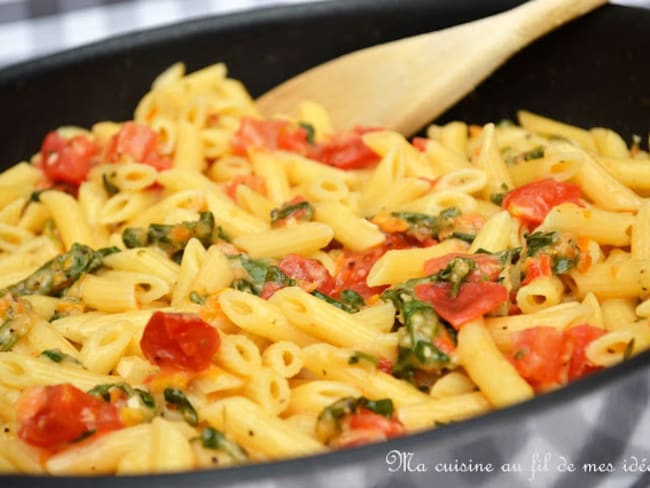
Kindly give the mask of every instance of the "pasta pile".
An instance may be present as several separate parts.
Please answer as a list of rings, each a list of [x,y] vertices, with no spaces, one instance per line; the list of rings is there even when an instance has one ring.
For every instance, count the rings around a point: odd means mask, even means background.
[[[644,351],[650,346],[650,201],[650,162],[637,137],[629,147],[617,133],[603,128],[586,130],[522,111],[517,125],[507,121],[480,127],[460,122],[429,126],[426,138],[408,139],[377,127],[335,131],[323,107],[304,101],[296,116],[262,120],[244,87],[217,64],[187,75],[181,63],[160,74],[127,123],[99,122],[89,130],[64,126],[46,135],[40,153],[0,174],[0,471],[59,474],[119,474],[191,470],[306,455],[373,442],[453,422],[526,400]]]

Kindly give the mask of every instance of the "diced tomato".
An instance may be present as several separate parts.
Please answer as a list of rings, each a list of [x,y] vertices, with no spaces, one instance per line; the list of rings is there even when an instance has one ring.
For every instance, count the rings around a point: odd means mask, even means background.
[[[294,254],[289,254],[281,260],[278,266],[287,276],[296,280],[300,285],[311,291],[315,289],[327,295],[332,295],[336,287],[336,283],[334,279],[323,265],[319,261]]]
[[[147,126],[131,121],[129,121],[123,124],[119,132],[111,138],[108,144],[104,158],[107,162],[119,162],[124,155],[128,156],[136,162],[147,164],[160,171],[171,167],[171,163],[170,159],[160,155],[157,150],[158,140],[158,136],[157,132]]]
[[[385,358],[381,358],[380,357],[377,365],[377,369],[383,372],[388,374],[392,374],[393,369],[393,365],[391,361],[389,359]]]
[[[55,130],[46,135],[41,148],[41,164],[47,178],[53,182],[68,183],[78,185],[85,181],[88,173],[95,160],[98,150],[93,141],[84,135],[79,135],[67,140],[62,137]]]
[[[591,364],[586,356],[585,349],[592,341],[602,336],[605,332],[603,329],[591,326],[587,324],[581,324],[569,328],[564,331],[564,351],[565,357],[569,356],[571,358],[568,367],[568,381],[573,381],[602,368]]]
[[[464,324],[493,310],[508,299],[508,293],[505,287],[497,283],[486,281],[466,282],[461,285],[456,296],[451,297],[451,283],[420,283],[415,288],[415,293],[418,299],[431,303],[438,314],[457,329]]]
[[[283,286],[281,283],[270,281],[264,283],[262,290],[260,294],[260,297],[266,300],[270,298],[276,292],[283,288]]]
[[[524,185],[507,193],[503,200],[502,205],[511,215],[519,218],[531,227],[539,225],[550,211],[554,207],[562,203],[572,203],[580,205],[581,188],[577,185],[561,182],[548,178]]]
[[[533,258],[528,258],[526,272],[524,280],[522,281],[522,285],[526,285],[539,277],[548,277],[552,276],[552,263],[551,256],[545,253],[541,253]]]
[[[367,300],[374,295],[379,294],[389,286],[368,287],[366,280],[369,272],[379,258],[387,251],[393,249],[402,249],[412,247],[402,234],[388,234],[386,240],[383,244],[372,248],[362,252],[354,252],[346,250],[341,259],[337,262],[336,285],[337,293],[345,289],[349,289],[357,293]]]
[[[274,150],[278,149],[296,152],[303,155],[307,153],[307,148],[309,144],[307,140],[308,135],[306,129],[299,127],[293,127],[287,120],[259,120],[244,116],[241,120],[240,127],[231,140],[231,148],[234,153],[240,155],[247,155],[248,149],[261,149]]]
[[[405,434],[405,428],[400,421],[396,419],[389,419],[381,415],[366,409],[359,409],[356,413],[352,414],[349,419],[349,425],[352,430],[358,430],[377,431],[383,434],[386,438],[390,438]]]
[[[356,127],[354,131],[335,135],[331,140],[312,149],[309,154],[310,157],[330,166],[345,170],[365,168],[376,164],[380,161],[380,156],[363,143],[362,134],[378,129]]]
[[[422,152],[426,151],[427,145],[429,141],[429,139],[428,138],[418,137],[414,137],[412,140],[412,145],[417,149]]]
[[[462,258],[471,259],[477,264],[478,270],[471,273],[468,277],[468,281],[484,281],[484,279],[491,281],[495,281],[501,271],[501,266],[497,258],[488,254],[474,254],[460,253],[456,252],[447,254],[439,257],[430,259],[424,263],[424,272],[427,276],[438,272],[447,267],[454,258]]]
[[[239,175],[232,179],[232,180],[226,187],[226,193],[232,200],[236,201],[236,194],[238,185],[242,184],[247,186],[256,192],[265,195],[266,193],[265,180],[261,177],[254,175]]]
[[[152,363],[165,368],[186,370],[196,372],[203,370],[210,366],[212,357],[220,345],[220,337],[217,329],[205,322],[196,315],[176,313],[166,313],[158,311],[153,313],[146,326],[140,344],[141,348],[146,358]]]
[[[102,433],[122,428],[123,424],[117,408],[113,405],[86,393],[70,384],[61,384],[53,386],[40,386],[25,391],[19,399],[16,406],[17,420],[19,424],[18,437],[25,442],[34,446],[50,449],[61,447],[66,443],[78,440],[83,436],[94,433]]]
[[[432,342],[437,349],[445,354],[449,355],[453,354],[456,350],[456,346],[448,330],[444,327],[439,327],[435,337],[433,337]]]
[[[514,353],[512,362],[520,375],[536,389],[544,389],[554,385],[560,384],[562,377],[563,333],[555,328],[546,326],[537,326],[512,333],[512,342]]]

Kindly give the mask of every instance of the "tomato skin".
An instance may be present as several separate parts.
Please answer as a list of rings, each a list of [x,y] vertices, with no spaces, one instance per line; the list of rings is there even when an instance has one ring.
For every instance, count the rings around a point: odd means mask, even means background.
[[[323,163],[343,170],[360,169],[375,165],[379,162],[380,158],[378,154],[364,144],[359,129],[357,132],[345,135],[339,135],[328,142],[320,145],[310,154],[310,157]]]
[[[315,289],[327,295],[333,295],[336,285],[335,281],[328,271],[319,261],[294,254],[289,254],[281,260],[278,266],[287,276],[298,281],[300,285],[311,290]]]
[[[168,313],[157,311],[152,314],[144,330],[140,345],[145,356],[151,363],[156,364],[163,368],[176,369],[198,372],[210,367],[212,357],[219,347],[220,343],[220,337],[217,329],[206,323],[196,315],[177,313]]]
[[[580,206],[581,187],[577,185],[557,181],[551,178],[547,178],[521,186],[507,193],[503,200],[502,205],[511,215],[519,218],[531,227],[539,225],[550,211],[554,207],[562,203],[573,203]]]
[[[62,384],[51,386],[40,386],[25,391],[16,404],[17,418],[19,424],[18,437],[25,442],[31,445],[48,449],[55,449],[68,442],[75,441],[85,434],[92,431],[99,433],[106,432],[122,428],[123,424],[117,407],[82,391],[70,384]]]
[[[540,277],[548,277],[552,276],[552,264],[551,255],[544,253],[542,253],[534,258],[529,258],[527,262],[527,267],[525,277],[521,285],[525,285]]]
[[[342,169],[357,169],[366,167],[376,164],[380,159],[378,155],[363,143],[361,136],[365,133],[377,129],[356,128],[352,131],[335,135],[330,141],[318,145],[310,144],[307,139],[309,133],[302,127],[293,127],[288,121],[280,120],[260,120],[247,117],[243,117],[239,128],[231,140],[231,149],[234,154],[246,156],[249,149],[282,150],[291,151],[328,165]]]
[[[569,327],[564,332],[565,343],[564,347],[565,356],[570,356],[570,361],[568,367],[568,381],[573,381],[603,368],[591,364],[587,358],[585,350],[588,345],[594,340],[604,335],[605,330],[585,324]]]
[[[362,252],[355,252],[346,250],[342,258],[337,262],[336,285],[337,294],[345,289],[349,289],[357,293],[366,300],[372,296],[381,292],[388,288],[388,286],[369,287],[366,282],[367,277],[371,269],[380,257],[389,250],[394,249],[401,249],[413,247],[402,234],[397,233],[393,233],[386,236],[386,241],[382,244]]]
[[[512,361],[519,374],[537,390],[546,388],[561,383],[563,347],[564,340],[562,331],[546,326],[537,326],[512,333],[513,350],[515,351]]]
[[[279,149],[291,151],[301,154],[306,154],[308,145],[307,138],[307,131],[301,127],[292,128],[289,122],[284,120],[259,120],[244,116],[241,120],[240,127],[231,140],[231,148],[234,154],[246,156],[249,149],[259,149],[274,150]]]
[[[464,258],[473,260],[477,265],[478,269],[468,275],[468,281],[483,281],[485,277],[490,281],[495,281],[501,271],[501,265],[496,257],[486,254],[471,254],[455,252],[438,257],[430,259],[424,263],[424,272],[427,276],[438,272],[447,267],[454,258]]]
[[[543,390],[573,381],[602,368],[590,364],[586,356],[585,350],[589,343],[603,335],[605,330],[585,324],[581,324],[562,331],[546,326],[538,326],[518,331],[512,334],[513,347],[515,352],[511,361],[521,376],[537,390]]]
[[[451,298],[451,283],[422,283],[415,286],[415,293],[418,299],[431,303],[437,313],[451,324],[455,329],[459,329],[462,325],[493,310],[508,299],[508,293],[506,287],[493,282],[482,281],[478,282],[466,282],[461,285],[456,296]]]
[[[350,416],[349,421],[349,425],[352,430],[358,430],[377,431],[383,434],[386,438],[390,438],[405,434],[404,427],[398,419],[388,419],[381,415],[363,408]]]
[[[119,162],[123,155],[127,155],[137,162],[147,164],[153,167],[159,171],[171,168],[171,162],[169,159],[159,155],[157,151],[158,137],[157,132],[147,126],[131,121],[124,123],[119,132],[111,138],[108,144],[104,158],[109,162]]]
[[[78,135],[68,140],[59,135],[55,130],[45,136],[41,149],[41,162],[44,173],[51,182],[68,183],[78,185],[85,181],[99,150],[92,141],[84,135]]]

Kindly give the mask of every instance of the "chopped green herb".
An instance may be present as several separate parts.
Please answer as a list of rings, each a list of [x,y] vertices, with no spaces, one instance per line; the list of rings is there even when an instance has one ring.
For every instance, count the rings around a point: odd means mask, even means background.
[[[56,363],[68,363],[81,364],[77,359],[63,352],[60,349],[56,348],[54,349],[45,350],[41,352],[40,356],[45,357]]]
[[[365,302],[362,296],[358,294],[358,293],[354,291],[349,289],[344,289],[340,294],[341,301],[351,306],[354,306],[359,308],[365,306]]]
[[[217,225],[217,229],[216,234],[217,234],[217,238],[229,243],[233,240],[229,237],[221,226],[222,225]]]
[[[31,193],[30,195],[29,202],[37,203],[40,202],[40,195],[44,192],[50,190],[50,188],[44,188],[46,189],[37,190]]]
[[[0,319],[2,321],[0,327],[0,351],[3,352],[11,350],[18,340],[29,332],[34,322],[34,317],[29,303],[6,292],[5,294],[0,296],[7,306],[3,311],[3,315]]]
[[[450,283],[452,285],[451,292],[451,298],[456,297],[462,284],[470,273],[477,269],[476,261],[470,258],[454,257],[445,268],[437,273],[437,281],[442,281]]]
[[[102,174],[102,183],[105,191],[109,197],[114,195],[118,193],[120,190],[112,181],[111,182],[107,173],[103,173],[105,174]]]
[[[541,231],[538,231],[531,234],[529,233],[524,233],[524,238],[526,242],[527,252],[527,256],[533,257],[534,256],[543,249],[555,243],[557,239],[557,234],[554,232],[549,232],[545,233]]]
[[[379,359],[373,355],[360,351],[354,351],[354,353],[350,356],[348,360],[348,364],[357,364],[363,361],[371,364],[376,367],[379,363]]]
[[[390,289],[384,292],[381,297],[383,301],[391,301],[397,310],[398,318],[403,325],[398,330],[398,357],[393,369],[394,373],[399,377],[412,381],[414,372],[419,369],[426,371],[438,371],[449,366],[451,358],[435,346],[433,341],[440,334],[444,334],[446,329],[440,321],[431,304],[416,299],[414,289],[417,284],[434,281],[439,277],[435,274],[428,277],[410,280],[395,288]]]
[[[544,151],[544,147],[542,146],[538,146],[533,149],[522,154],[522,156],[525,161],[529,161],[533,159],[536,159],[543,158],[545,153]]]
[[[376,401],[370,400],[362,396],[359,400],[359,407],[367,409],[373,412],[383,416],[388,419],[391,419],[394,413],[394,406],[392,400],[388,398],[377,400]]]
[[[264,288],[264,284],[268,282],[279,283],[282,287],[295,285],[295,280],[291,279],[277,266],[272,264],[269,260],[253,259],[241,253],[239,257],[241,265],[247,273],[250,279],[236,279],[231,285],[232,287],[242,291],[248,292],[259,296]]]
[[[342,310],[349,313],[355,313],[359,311],[359,309],[357,306],[344,303],[333,298],[323,293],[318,290],[312,290],[311,294]]]
[[[4,322],[0,328],[0,351],[4,352],[8,351],[12,348],[22,335],[17,329],[17,322],[11,319]]]
[[[315,143],[315,129],[313,125],[309,123],[305,122],[299,122],[299,126],[306,130],[307,136],[307,141],[310,145]]]
[[[506,193],[491,193],[490,198],[491,202],[499,206],[501,206],[503,202],[503,200],[506,195]]]
[[[554,274],[558,275],[567,273],[577,265],[578,258],[572,258],[574,259],[558,256],[552,256],[552,264],[551,268]]]
[[[201,305],[205,304],[205,298],[203,297],[195,291],[193,291],[189,293],[189,300],[196,304]]]
[[[323,409],[318,417],[316,425],[316,431],[317,435],[323,442],[328,443],[337,435],[342,432],[341,421],[344,417],[355,413],[360,409],[366,409],[390,419],[394,416],[394,406],[392,400],[387,398],[374,401],[362,396],[357,398],[351,397],[346,397],[336,401]]]
[[[453,232],[451,236],[451,237],[459,239],[471,244],[475,240],[476,236],[475,234],[472,234],[460,232]]]
[[[221,432],[211,427],[205,427],[201,432],[201,438],[202,444],[205,448],[224,451],[227,454],[236,462],[244,462],[248,460],[248,454],[240,445],[230,440]]]
[[[97,385],[87,392],[90,394],[97,397],[107,402],[110,402],[110,391],[113,389],[117,389],[123,392],[127,397],[129,399],[136,397],[141,405],[150,409],[155,409],[155,401],[150,393],[141,389],[132,387],[126,383],[115,383],[113,384],[103,384]]]
[[[198,414],[183,392],[179,389],[173,388],[166,388],[164,391],[164,397],[165,401],[175,406],[181,413],[186,422],[191,425],[194,426],[198,425]]]
[[[195,238],[199,240],[206,248],[213,243],[215,236],[215,226],[214,217],[211,212],[200,212],[198,221],[186,221],[175,225],[157,224],[150,224],[147,230],[140,228],[127,228],[123,231],[122,240],[127,248],[142,247],[149,245],[154,245],[167,252],[170,257],[182,252],[190,239]]]
[[[311,221],[314,213],[314,208],[310,202],[306,201],[302,201],[294,204],[287,204],[271,211],[271,223],[273,224],[293,216],[305,221]]]
[[[240,291],[257,295],[258,293],[254,284],[244,279],[236,279],[231,283],[231,287],[235,289]]]
[[[450,207],[445,209],[440,212],[439,217],[443,219],[451,219],[457,217],[461,215],[461,212],[459,208],[455,207]]]
[[[82,244],[74,243],[70,250],[57,256],[46,263],[25,279],[13,285],[9,286],[7,290],[16,296],[31,295],[60,296],[62,292],[73,284],[85,273],[91,273],[101,267],[103,257],[114,252],[114,248],[107,248],[96,251]]]
[[[148,243],[148,238],[146,229],[140,228],[127,228],[123,231],[122,238],[123,242],[125,246],[129,249],[139,247],[145,247]]]
[[[270,263],[268,261],[249,258],[249,257],[241,253],[240,258],[241,264],[248,274],[253,281],[258,284],[263,284],[265,280]]]

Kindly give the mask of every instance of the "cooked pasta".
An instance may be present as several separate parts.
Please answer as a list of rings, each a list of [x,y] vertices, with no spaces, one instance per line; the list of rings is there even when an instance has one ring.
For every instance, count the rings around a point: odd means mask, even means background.
[[[648,201],[635,191],[650,189],[638,149],[628,148],[622,136],[606,128],[583,129],[523,111],[519,123],[431,125],[425,138],[409,139],[382,129],[337,130],[323,107],[306,100],[293,118],[262,119],[244,87],[220,63],[189,74],[179,62],[158,76],[128,122],[100,121],[89,130],[65,126],[46,134],[40,153],[0,174],[0,471],[55,474],[126,474],[191,470],[308,455],[433,428],[532,398],[650,349],[650,258]]]

